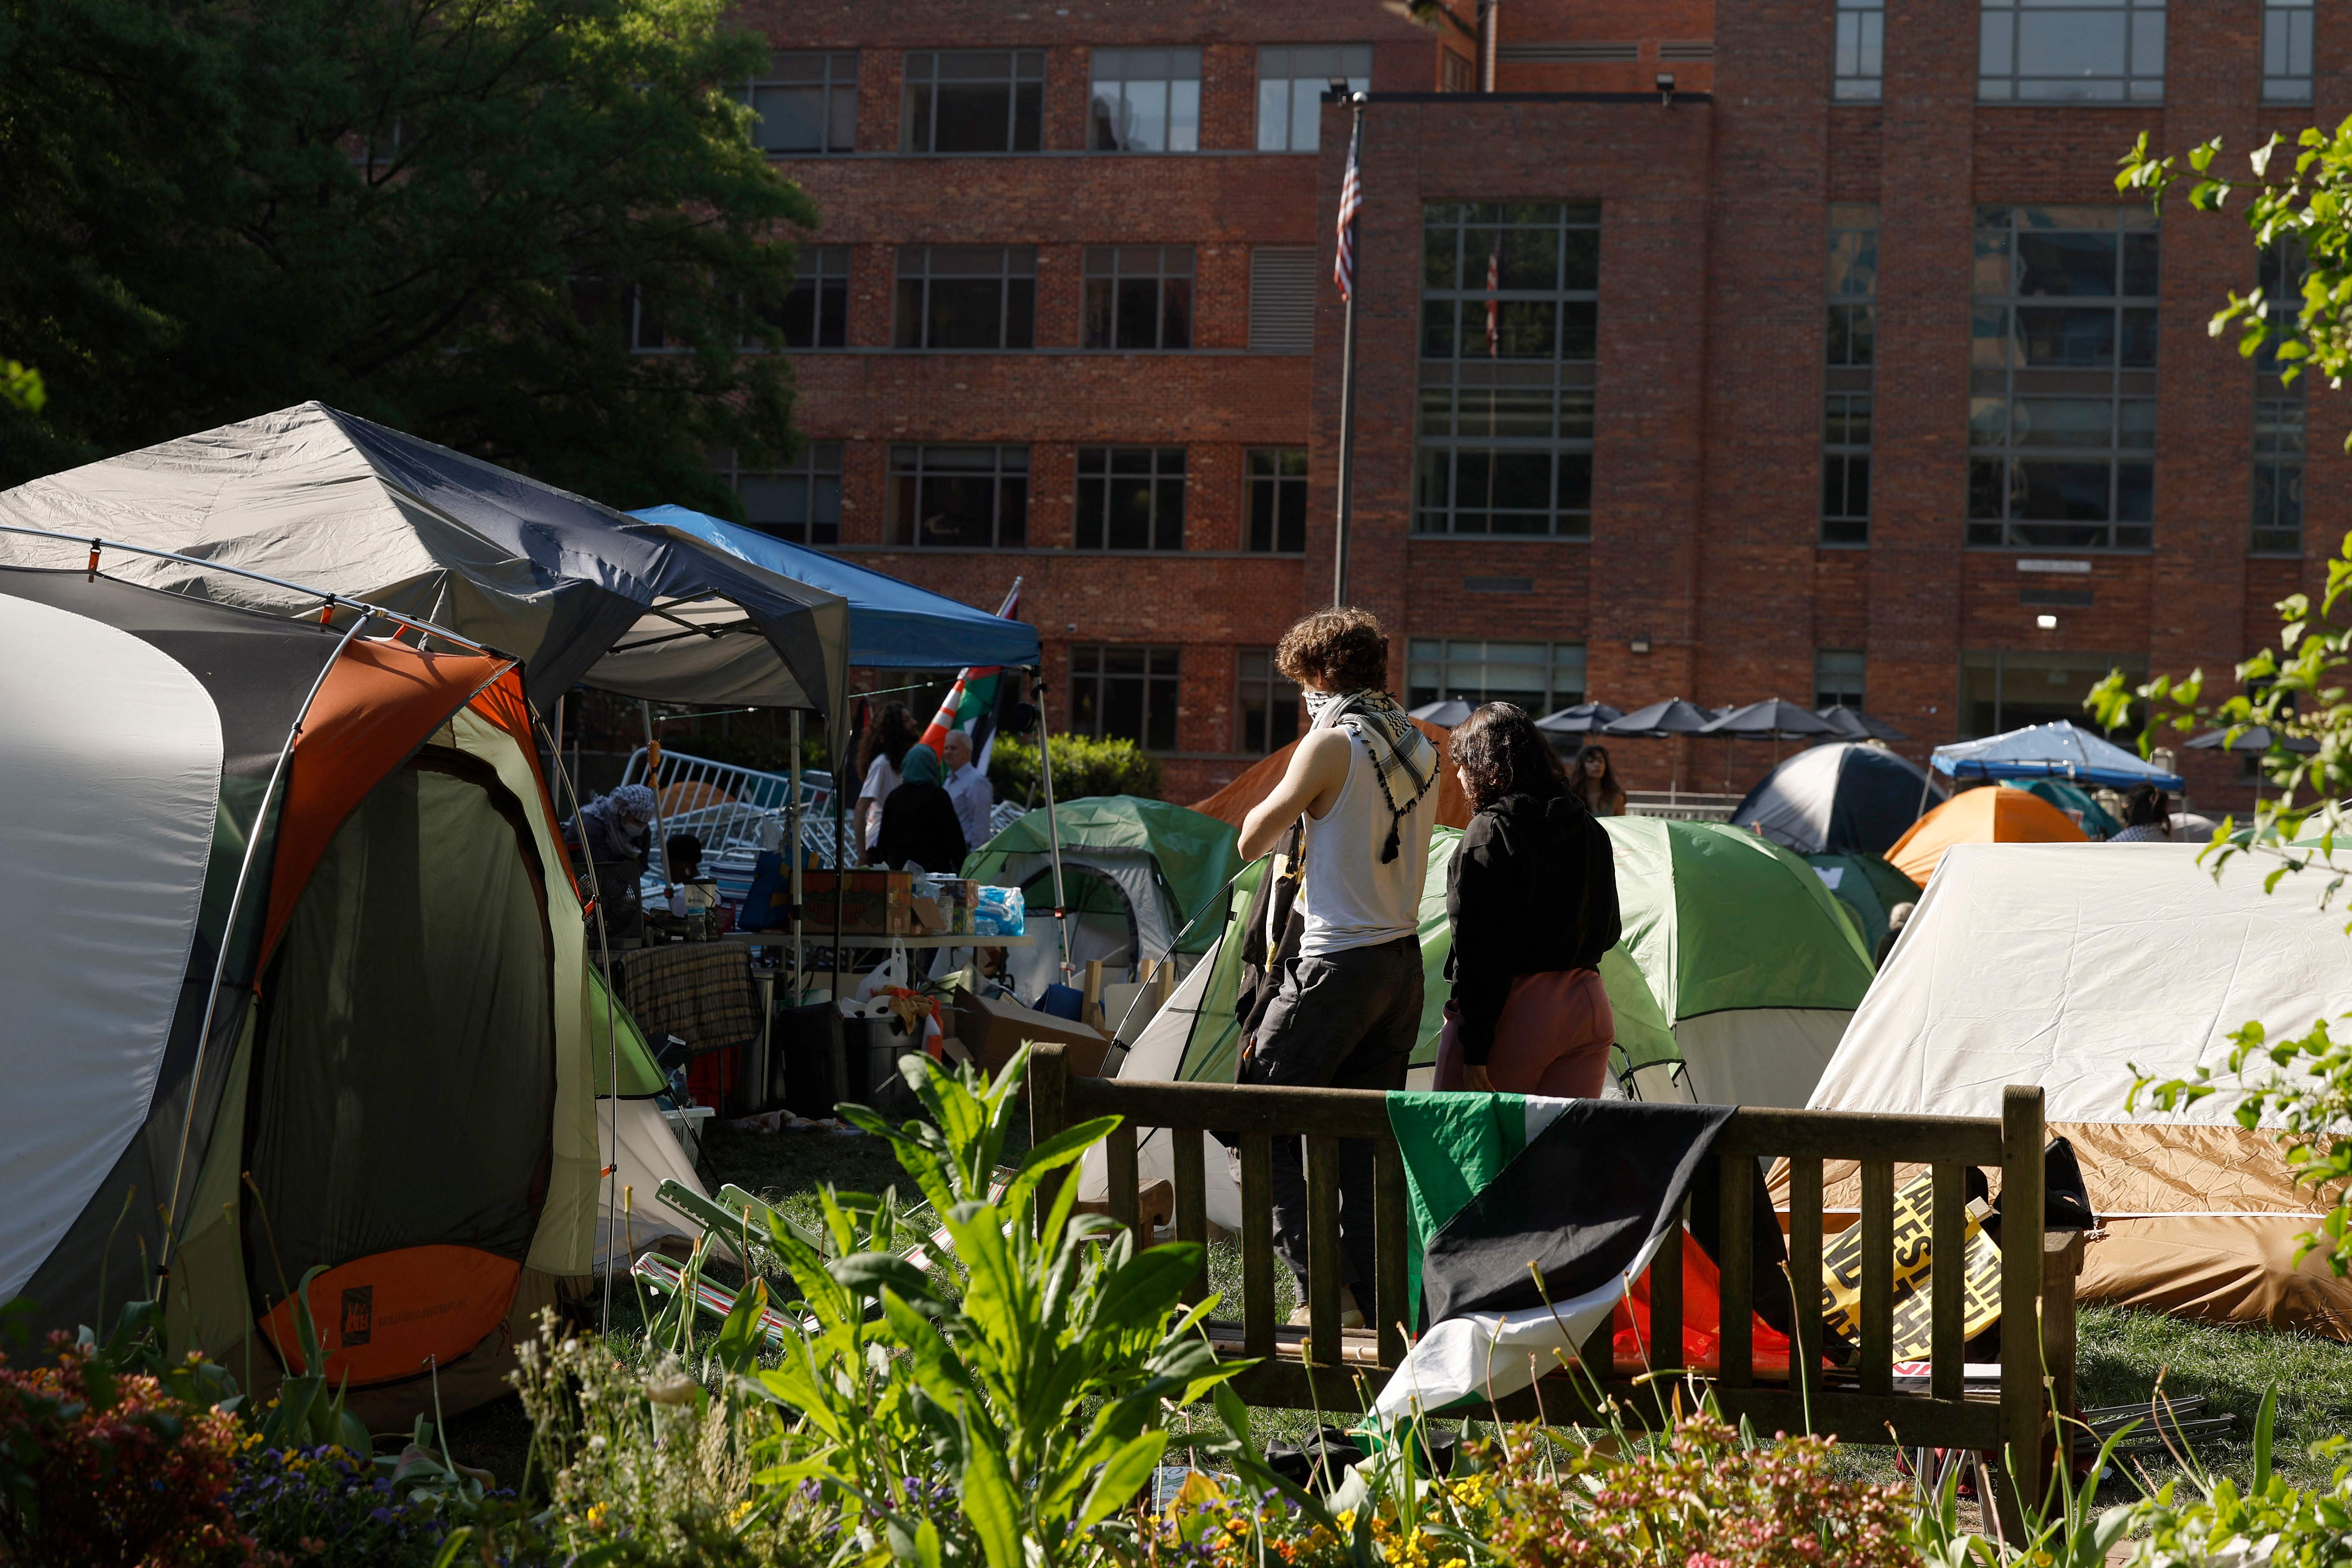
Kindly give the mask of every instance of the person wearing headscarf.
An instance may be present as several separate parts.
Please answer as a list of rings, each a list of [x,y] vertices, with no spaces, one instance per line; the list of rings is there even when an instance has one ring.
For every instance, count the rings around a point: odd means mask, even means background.
[[[625,784],[586,804],[564,827],[565,845],[592,868],[597,900],[604,910],[605,932],[614,937],[632,937],[643,934],[639,879],[646,868],[649,826],[659,811],[655,791],[643,784]]]
[[[952,799],[942,784],[940,759],[929,746],[918,743],[906,750],[900,766],[902,781],[883,802],[881,823],[871,858],[890,869],[901,869],[910,863],[933,874],[959,875],[969,848]]]

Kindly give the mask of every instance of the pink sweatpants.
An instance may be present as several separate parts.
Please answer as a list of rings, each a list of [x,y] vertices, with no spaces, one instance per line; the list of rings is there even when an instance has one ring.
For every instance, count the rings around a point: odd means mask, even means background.
[[[1614,1041],[1613,1014],[1597,970],[1529,973],[1514,978],[1486,1067],[1495,1090],[1556,1097],[1591,1098],[1599,1094],[1606,1077],[1608,1054]],[[1454,1005],[1448,1002],[1433,1087],[1443,1090],[1460,1089],[1462,1058]]]

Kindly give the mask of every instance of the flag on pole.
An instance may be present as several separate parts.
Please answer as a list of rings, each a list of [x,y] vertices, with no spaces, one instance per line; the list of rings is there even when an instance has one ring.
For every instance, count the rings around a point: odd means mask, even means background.
[[[939,753],[950,731],[961,730],[971,738],[974,768],[985,774],[991,759],[1003,674],[1003,667],[968,667],[961,670],[919,742]],[[1017,608],[1024,579],[1017,578],[996,614],[1010,619]]]
[[[1486,282],[1486,322],[1490,358],[1499,357],[1499,253],[1500,233],[1497,229],[1489,255]]]
[[[1342,298],[1351,300],[1354,282],[1355,225],[1361,205],[1360,167],[1360,116],[1351,136],[1338,211],[1336,255],[1334,279]]]

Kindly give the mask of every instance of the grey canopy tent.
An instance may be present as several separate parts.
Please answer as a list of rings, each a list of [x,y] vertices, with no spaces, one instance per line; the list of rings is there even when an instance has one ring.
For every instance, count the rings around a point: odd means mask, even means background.
[[[321,592],[417,615],[522,660],[528,694],[541,709],[577,682],[653,700],[751,704],[840,713],[847,661],[847,605],[840,595],[772,573],[578,496],[313,402],[38,479],[0,495],[0,565],[79,566],[91,540],[113,540],[242,568],[274,580],[224,576],[201,565],[124,553],[105,557],[102,569],[118,579],[278,615],[320,616]],[[326,618],[341,626],[352,613],[330,604]]]

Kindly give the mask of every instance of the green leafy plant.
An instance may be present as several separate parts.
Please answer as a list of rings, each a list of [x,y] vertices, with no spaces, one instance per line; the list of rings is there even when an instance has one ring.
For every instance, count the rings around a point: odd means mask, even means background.
[[[1092,737],[1056,733],[1050,740],[1055,795],[1062,801],[1094,795],[1127,795],[1160,799],[1162,782],[1158,759],[1126,739]],[[1037,777],[1037,749],[1034,743],[1000,736],[992,749],[990,774],[998,800],[1044,800]]]
[[[2298,1489],[2273,1471],[2272,1460],[2276,1385],[2266,1391],[2256,1422],[2252,1473],[2244,1488],[2229,1479],[2210,1476],[2191,1465],[2187,1479],[2196,1496],[2179,1498],[2180,1481],[2168,1481],[2132,1510],[2131,1526],[2137,1540],[2128,1562],[2135,1568],[2229,1568],[2263,1562],[2275,1568],[2332,1568],[2352,1561],[2352,1463],[2338,1465],[2326,1488]],[[2344,1454],[2351,1445],[2340,1435],[2312,1446],[2315,1458]]]

